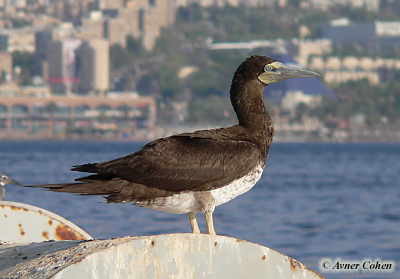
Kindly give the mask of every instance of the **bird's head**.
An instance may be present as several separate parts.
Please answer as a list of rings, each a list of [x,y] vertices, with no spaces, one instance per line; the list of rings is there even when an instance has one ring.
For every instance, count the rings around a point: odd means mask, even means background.
[[[306,70],[287,64],[282,63],[275,60],[271,58],[263,56],[258,56],[254,55],[249,58],[244,62],[240,65],[236,73],[241,73],[245,78],[252,79],[256,77],[265,85],[293,78],[302,78],[321,77],[318,73]]]
[[[9,178],[7,175],[0,173],[0,185],[4,186],[9,183],[18,185],[22,186],[22,184],[20,184],[20,183]]]

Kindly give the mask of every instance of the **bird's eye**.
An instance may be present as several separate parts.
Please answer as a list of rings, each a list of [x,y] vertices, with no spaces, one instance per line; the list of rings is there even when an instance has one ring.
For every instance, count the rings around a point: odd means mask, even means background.
[[[270,72],[274,71],[276,69],[274,67],[270,65],[266,65],[264,69],[265,71]]]

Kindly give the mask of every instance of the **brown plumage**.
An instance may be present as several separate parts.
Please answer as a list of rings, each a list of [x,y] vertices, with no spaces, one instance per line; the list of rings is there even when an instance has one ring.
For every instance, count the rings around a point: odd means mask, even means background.
[[[230,127],[182,134],[159,139],[149,143],[135,153],[106,162],[85,164],[73,167],[73,171],[92,173],[91,175],[76,179],[77,183],[30,186],[45,188],[52,191],[75,193],[85,195],[104,195],[108,202],[130,202],[143,207],[175,213],[189,213],[193,233],[200,233],[195,217],[195,213],[201,211],[206,213],[207,233],[215,233],[212,220],[212,213],[216,207],[249,190],[259,179],[265,164],[269,148],[273,138],[274,131],[272,119],[263,102],[263,92],[266,84],[294,77],[314,77],[316,73],[297,69],[280,63],[270,58],[261,56],[253,56],[241,64],[235,72],[230,91],[231,101],[240,123]]]

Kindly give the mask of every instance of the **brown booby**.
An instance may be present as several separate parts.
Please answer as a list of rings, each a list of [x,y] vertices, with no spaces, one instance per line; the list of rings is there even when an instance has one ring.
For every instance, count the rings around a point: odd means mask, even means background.
[[[234,73],[230,91],[230,99],[239,121],[239,125],[209,130],[203,130],[170,136],[152,141],[136,152],[126,156],[105,162],[84,164],[72,167],[73,171],[92,173],[91,175],[76,179],[76,183],[68,183],[45,185],[35,185],[30,187],[41,187],[53,191],[75,193],[83,195],[102,195],[111,203],[132,203],[138,206],[178,214],[188,213],[193,233],[200,233],[195,214],[202,211],[205,215],[207,227],[206,233],[215,234],[212,216],[215,207],[225,203],[250,190],[261,177],[274,133],[273,121],[264,104],[263,92],[266,85],[292,78],[320,77],[317,73],[297,68],[263,56],[252,56],[243,62]]]

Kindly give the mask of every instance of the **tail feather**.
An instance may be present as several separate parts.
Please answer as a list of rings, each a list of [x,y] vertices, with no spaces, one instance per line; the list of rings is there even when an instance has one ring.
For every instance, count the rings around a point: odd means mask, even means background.
[[[117,181],[86,181],[75,183],[45,184],[47,185],[27,185],[24,187],[42,188],[50,191],[59,192],[64,192],[82,195],[107,195],[114,194],[120,192],[122,187],[127,184],[127,181],[123,181],[121,180]]]
[[[73,171],[83,172],[94,173],[98,173],[99,171],[97,165],[97,163],[90,163],[86,164],[73,166],[74,167],[70,169]]]

